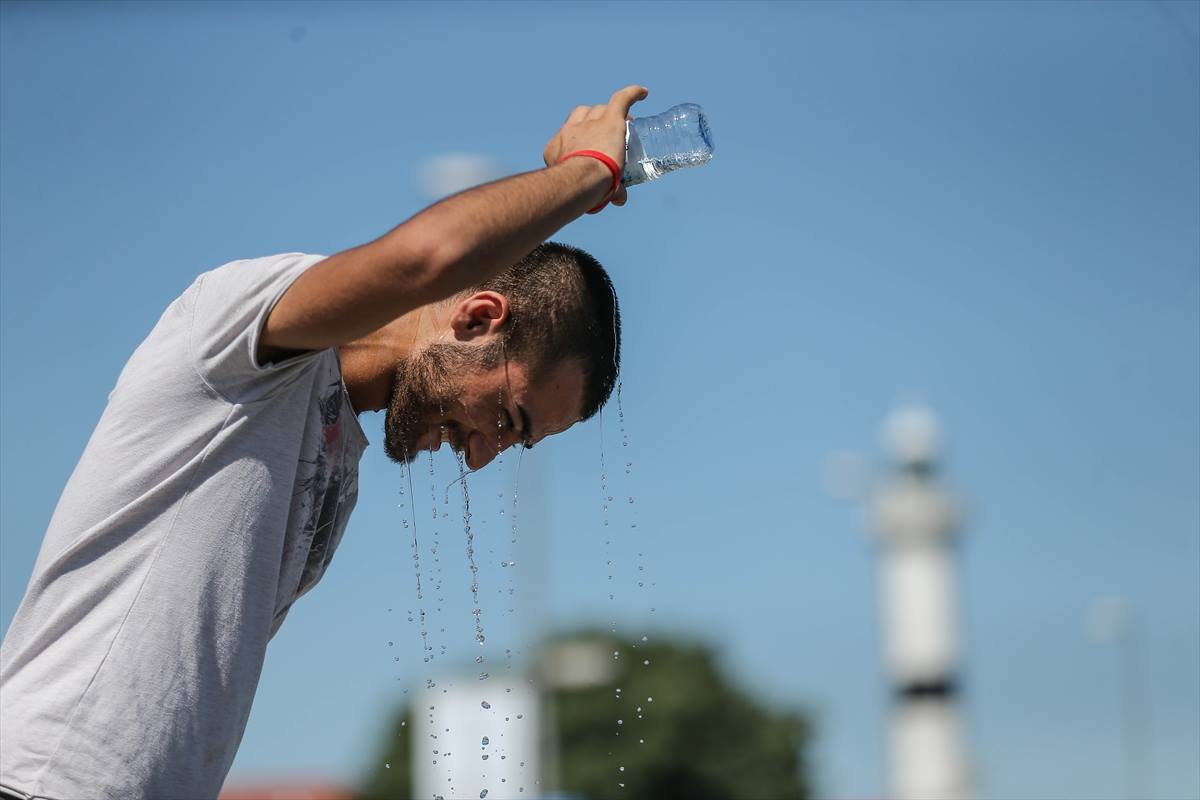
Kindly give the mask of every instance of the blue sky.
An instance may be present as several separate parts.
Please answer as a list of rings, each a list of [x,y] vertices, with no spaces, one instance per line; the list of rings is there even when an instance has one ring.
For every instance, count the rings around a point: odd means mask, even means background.
[[[624,403],[630,446],[622,449],[614,410],[604,414],[605,457],[635,464],[615,487],[637,501],[613,513],[614,543],[606,550],[600,512],[600,426],[593,420],[525,455],[520,477],[518,571],[501,572],[516,458],[471,483],[484,547],[485,624],[518,652],[538,630],[617,620],[622,632],[679,635],[712,643],[735,678],[772,702],[813,709],[821,725],[815,767],[825,797],[883,794],[885,682],[879,661],[874,556],[856,508],[823,493],[819,473],[829,453],[846,448],[877,459],[877,426],[896,402],[924,400],[940,414],[948,443],[945,475],[970,509],[962,550],[968,728],[980,795],[998,798],[1095,798],[1121,795],[1116,654],[1085,637],[1082,618],[1097,595],[1126,596],[1145,634],[1155,796],[1200,796],[1200,246],[1200,5],[1195,3],[925,4],[279,4],[2,4],[0,8],[0,629],[15,613],[48,519],[123,363],[166,306],[199,273],[231,260],[287,251],[332,253],[375,237],[429,203],[418,178],[428,158],[447,153],[477,153],[513,172],[539,167],[541,148],[571,108],[635,81],[651,88],[642,114],[692,100],[709,112],[718,150],[710,165],[631,190],[630,205],[575,222],[556,237],[590,250],[611,270],[624,310]],[[416,631],[400,614],[416,604],[395,468],[382,457],[380,417],[361,417],[373,445],[363,463],[360,504],[329,575],[298,605],[273,643],[234,776],[304,772],[352,782],[371,764],[384,710],[427,676]],[[470,650],[469,582],[452,513],[444,537],[446,665]],[[434,467],[440,492],[453,468],[448,458]],[[419,497],[430,494],[426,467],[414,476]],[[619,566],[610,602],[604,560]],[[637,588],[639,562],[653,586]]]

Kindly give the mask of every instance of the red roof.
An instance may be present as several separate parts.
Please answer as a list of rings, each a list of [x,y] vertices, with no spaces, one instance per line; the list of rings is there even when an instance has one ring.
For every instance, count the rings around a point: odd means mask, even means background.
[[[354,800],[355,796],[350,790],[336,785],[314,781],[262,781],[258,782],[240,782],[229,785],[222,789],[218,800]]]

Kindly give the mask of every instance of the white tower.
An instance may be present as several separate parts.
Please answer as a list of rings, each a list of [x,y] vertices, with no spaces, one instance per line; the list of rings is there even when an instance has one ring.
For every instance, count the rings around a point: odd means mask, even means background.
[[[885,659],[895,690],[889,736],[891,793],[895,800],[968,800],[970,793],[966,751],[957,704],[959,649],[957,634],[957,607],[952,552],[959,514],[952,497],[934,482],[939,447],[936,419],[927,408],[909,407],[892,413],[884,426],[885,442],[893,461],[891,472],[872,498],[873,519],[881,546],[881,596]]]

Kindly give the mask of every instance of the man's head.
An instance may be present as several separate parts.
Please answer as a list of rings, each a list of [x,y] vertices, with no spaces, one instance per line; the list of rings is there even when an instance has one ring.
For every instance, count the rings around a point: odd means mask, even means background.
[[[385,421],[385,450],[391,459],[408,463],[422,450],[438,448],[444,439],[465,456],[469,468],[479,469],[512,443],[529,445],[595,414],[611,394],[619,367],[620,333],[619,307],[610,279],[597,261],[582,250],[555,243],[545,243],[503,273],[450,299],[449,341],[434,341],[406,357],[397,367]]]

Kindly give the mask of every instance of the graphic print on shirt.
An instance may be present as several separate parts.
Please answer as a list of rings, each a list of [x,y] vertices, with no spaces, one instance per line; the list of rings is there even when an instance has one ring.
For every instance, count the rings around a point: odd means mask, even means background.
[[[336,377],[321,390],[318,401],[320,437],[314,437],[315,448],[301,457],[293,505],[293,516],[304,520],[298,531],[293,545],[285,556],[284,572],[292,572],[288,567],[293,564],[303,565],[295,591],[285,598],[282,612],[320,580],[339,543],[357,492],[357,464],[346,462],[348,432],[345,428],[344,396],[340,377]]]

